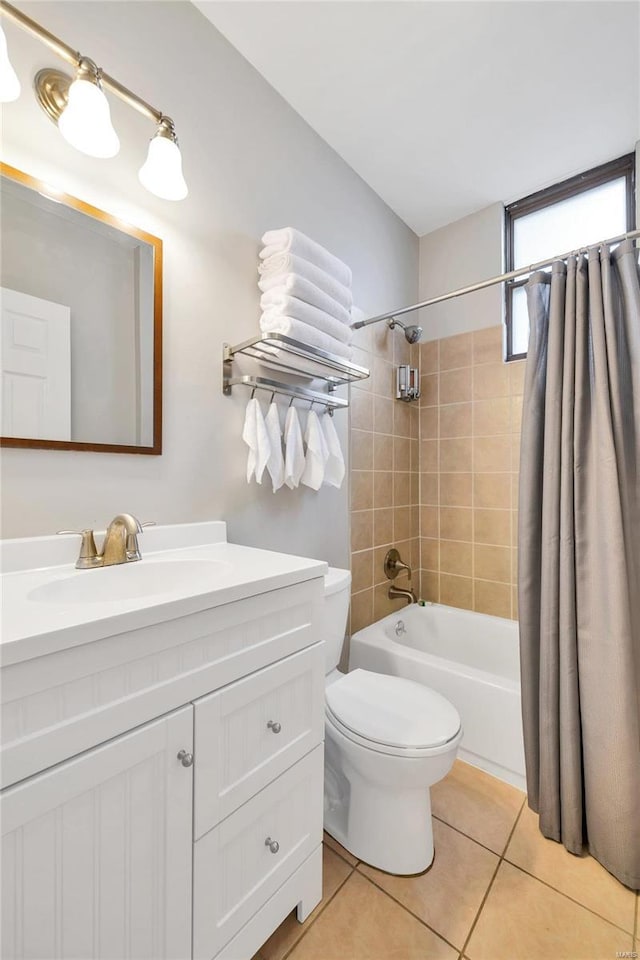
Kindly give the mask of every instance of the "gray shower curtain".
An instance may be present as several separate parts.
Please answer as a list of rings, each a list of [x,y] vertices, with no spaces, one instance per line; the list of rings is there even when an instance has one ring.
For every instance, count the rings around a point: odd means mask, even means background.
[[[527,294],[531,328],[524,395],[519,498],[519,593],[522,702],[529,806],[539,814],[541,832],[578,855],[585,848],[628,887],[640,889],[640,271],[634,243],[627,240],[613,251],[596,249],[529,278]]]

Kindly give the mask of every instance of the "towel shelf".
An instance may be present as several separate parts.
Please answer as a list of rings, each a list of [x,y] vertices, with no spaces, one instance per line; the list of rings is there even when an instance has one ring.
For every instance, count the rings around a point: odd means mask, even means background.
[[[361,380],[370,376],[369,370],[322,350],[305,344],[281,334],[271,333],[258,336],[234,346],[224,343],[223,348],[223,394],[230,395],[233,387],[239,385],[290,397],[292,401],[296,399],[324,405],[330,414],[336,409],[349,407],[349,401],[331,395],[339,385]],[[264,377],[232,376],[232,362],[237,355],[247,356],[270,364],[287,373],[305,377],[309,380],[323,380],[327,385],[327,394],[309,388]],[[297,363],[299,359],[313,362],[313,372]],[[279,351],[275,356],[273,350]]]

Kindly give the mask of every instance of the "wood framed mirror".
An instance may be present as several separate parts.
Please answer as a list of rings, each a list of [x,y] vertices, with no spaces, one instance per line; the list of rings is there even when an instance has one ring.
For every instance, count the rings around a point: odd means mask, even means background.
[[[0,288],[1,335],[0,346],[0,446],[157,455],[162,453],[162,240],[6,164],[0,163],[0,193],[2,202]]]

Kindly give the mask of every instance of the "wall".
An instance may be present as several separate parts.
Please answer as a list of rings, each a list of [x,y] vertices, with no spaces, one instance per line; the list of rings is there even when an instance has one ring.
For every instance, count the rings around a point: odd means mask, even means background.
[[[267,228],[293,224],[321,242],[353,267],[355,300],[366,313],[379,312],[417,297],[418,239],[279,96],[191,4],[179,2],[96,2],[21,3],[22,8],[175,119],[191,195],[176,205],[152,197],[138,184],[137,173],[153,130],[148,121],[112,97],[112,116],[123,146],[118,157],[108,161],[89,159],[68,146],[39,108],[29,89],[37,68],[61,65],[44,47],[10,24],[6,25],[10,54],[23,83],[23,97],[3,110],[3,159],[162,238],[164,243],[164,453],[161,457],[5,450],[2,460],[3,533],[6,537],[46,533],[62,527],[101,526],[122,509],[163,523],[222,517],[228,521],[231,540],[323,558],[342,566],[349,564],[348,484],[339,491],[282,490],[275,496],[267,484],[247,486],[243,477],[247,453],[240,436],[247,394],[238,389],[229,400],[221,394],[221,342],[240,341],[258,332],[256,264],[260,236]],[[338,414],[335,423],[347,447],[347,418]]]

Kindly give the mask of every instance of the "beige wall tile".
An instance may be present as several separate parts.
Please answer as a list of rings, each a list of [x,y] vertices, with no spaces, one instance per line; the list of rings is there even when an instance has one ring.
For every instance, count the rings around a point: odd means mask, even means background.
[[[421,506],[420,511],[420,536],[428,538],[439,538],[439,511],[437,507],[433,506]]]
[[[523,403],[523,397],[520,395],[511,396],[510,417],[510,429],[512,434],[520,434],[522,417]]]
[[[393,401],[379,396],[374,396],[373,400],[374,404],[374,416],[373,427],[376,433],[393,434]]]
[[[439,453],[438,441],[434,439],[420,440],[420,471],[429,473],[438,471]]]
[[[386,472],[373,472],[373,504],[374,508],[389,507],[393,505],[393,473],[390,471]]]
[[[421,385],[420,406],[424,407],[438,404],[438,383],[439,381],[438,374],[430,374],[421,376]]]
[[[472,577],[472,543],[467,543],[447,540],[443,539],[440,543],[440,571],[443,573],[452,574],[463,577]]]
[[[511,473],[475,473],[473,480],[473,504],[475,508],[492,508],[511,509]]]
[[[373,622],[373,589],[367,589],[351,596],[351,634],[369,625]]]
[[[503,330],[502,325],[498,325],[473,332],[473,346],[472,351],[474,364],[481,364],[493,362],[502,362],[503,350],[502,344],[503,340],[502,335]]]
[[[371,326],[372,334],[372,351],[378,356],[392,363],[393,357],[394,339],[397,334],[390,330],[386,323],[379,323]]]
[[[393,451],[394,439],[391,435],[372,433],[373,441],[374,470],[384,470],[388,471],[393,469]]]
[[[374,534],[374,545],[377,546],[383,544],[391,544],[393,540],[393,509],[391,507],[383,509],[375,509],[373,512]]]
[[[506,510],[476,509],[474,513],[474,542],[479,543],[507,546],[511,544],[511,511]]]
[[[521,438],[519,434],[514,434],[510,439],[511,455],[510,459],[511,463],[511,470],[514,472],[519,472],[520,464],[521,442]]]
[[[445,338],[440,341],[439,362],[439,371],[470,366],[472,361],[472,340],[473,336],[470,332]]]
[[[410,404],[396,399],[392,401],[393,407],[393,431],[396,436],[407,437],[411,436],[411,408]]]
[[[472,367],[466,367],[442,372],[440,373],[439,393],[439,404],[445,404],[469,401],[472,399]]]
[[[361,552],[353,553],[351,557],[351,566],[352,580],[351,589],[354,594],[373,586],[373,550],[367,550]]]
[[[361,510],[370,509],[373,505],[373,472],[369,471],[351,471],[351,510]]]
[[[411,513],[409,507],[404,506],[394,508],[394,542],[396,542],[408,539],[413,535],[411,528]]]
[[[415,506],[419,505],[420,499],[420,474],[416,472],[410,472],[410,503]]]
[[[355,429],[351,431],[351,468],[354,470],[369,470],[373,469],[373,433],[363,431]]]
[[[433,407],[426,407],[422,409],[420,419],[420,437],[423,439],[437,438],[438,434],[439,410],[443,408]]]
[[[517,586],[513,586],[512,591],[511,619],[517,620],[519,619],[518,602],[518,590]]]
[[[506,365],[509,373],[510,394],[524,394],[524,382],[526,370],[526,360],[522,361],[512,361]]]
[[[399,609],[404,605],[403,599],[397,600],[392,600],[388,598],[388,593],[390,582],[386,579],[384,583],[380,582],[374,588],[374,620],[377,621]]]
[[[420,566],[426,570],[438,571],[439,567],[439,551],[440,541],[437,539],[423,538],[420,541]]]
[[[486,437],[510,433],[510,401],[505,397],[486,400],[473,401],[473,436],[478,437]]]
[[[428,374],[438,371],[439,340],[422,342],[419,348],[419,364],[422,374]]]
[[[473,583],[472,579],[440,573],[440,603],[450,606],[471,610],[473,606]]]
[[[390,399],[394,396],[395,376],[394,366],[381,357],[374,356],[371,371],[372,392],[386,398]]]
[[[394,456],[393,467],[394,471],[410,471],[410,445],[411,441],[407,438],[401,437],[395,437],[393,446],[394,452]]]
[[[354,511],[351,515],[351,550],[355,552],[373,547],[373,510],[364,510],[362,511]]]
[[[383,584],[390,584],[384,571],[384,564],[387,553],[391,548],[389,544],[374,548],[373,560],[373,577],[374,585]],[[394,548],[398,549],[398,544],[394,541]]]
[[[511,500],[512,508],[515,509],[518,507],[519,497],[519,473],[511,473]]]
[[[497,546],[475,543],[474,548],[474,574],[477,579],[507,583],[511,582],[511,548],[504,546]]]
[[[472,473],[440,473],[440,503],[444,506],[472,507]]]
[[[420,443],[419,439],[410,439],[410,470],[413,472],[420,472]]]
[[[393,476],[393,498],[394,506],[408,506],[410,503],[410,475],[407,471],[406,473],[395,472]]]
[[[478,612],[504,618],[509,618],[511,611],[511,586],[507,583],[501,583],[476,579],[474,585],[474,610]]]
[[[506,436],[490,437],[473,438],[473,469],[476,473],[489,472],[505,472],[511,470],[511,438]]]
[[[440,405],[439,409],[440,415],[439,424],[440,438],[459,437],[470,437],[472,433],[472,403],[461,403],[459,404]]]
[[[420,418],[420,408],[417,403],[413,402],[410,407],[410,434],[411,438],[415,439],[419,438]]]
[[[470,508],[447,507],[440,507],[440,536],[442,540],[472,541],[473,524],[472,523],[473,512]]]
[[[469,438],[461,439],[441,439],[439,443],[440,469],[443,473],[470,472],[472,468],[472,440]],[[423,463],[422,470],[425,469]]]
[[[502,362],[479,365],[473,368],[473,399],[480,400],[502,397],[509,395],[509,380],[508,365]]]
[[[511,575],[511,582],[516,585],[518,581],[518,551],[517,547],[511,547],[511,563],[510,567]]]
[[[351,425],[352,429],[373,430],[373,397],[369,392],[363,391],[354,386],[352,390],[350,407],[351,415]]]
[[[411,352],[410,346],[403,335],[398,331],[394,337],[394,354],[393,359],[394,365],[407,364],[410,362]]]
[[[421,597],[426,600],[433,602],[440,602],[439,581],[439,573],[427,570],[421,570],[420,585]]]
[[[425,474],[421,474],[420,487],[420,502],[425,505],[437,505],[439,500],[439,481],[438,474]]]

